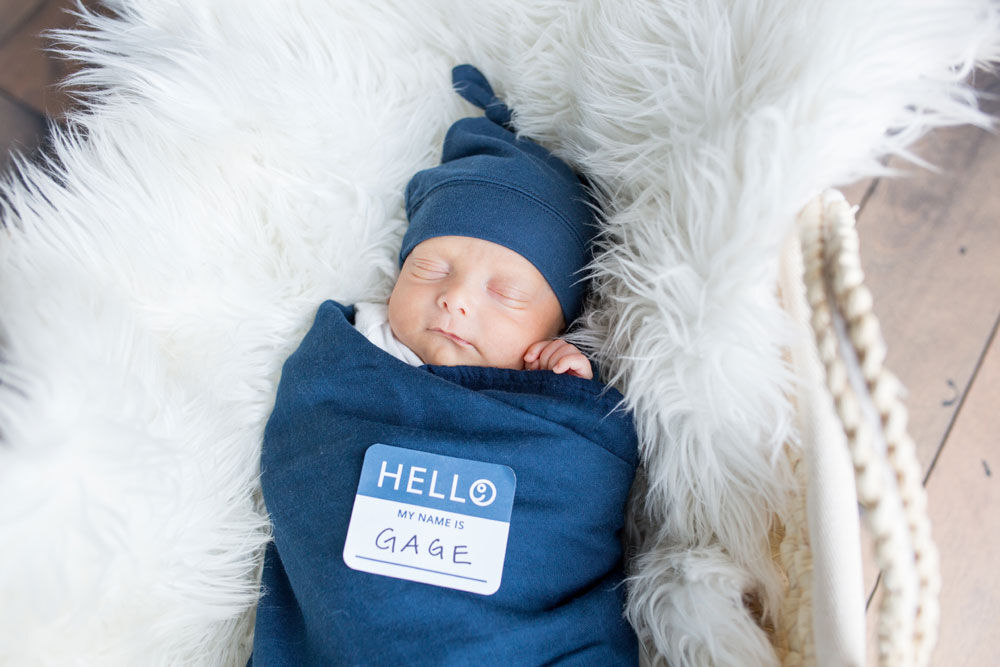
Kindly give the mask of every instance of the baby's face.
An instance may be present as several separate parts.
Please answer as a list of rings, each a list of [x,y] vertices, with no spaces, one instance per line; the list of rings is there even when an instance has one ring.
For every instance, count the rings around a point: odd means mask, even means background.
[[[524,369],[523,355],[531,344],[558,335],[563,325],[558,299],[540,272],[525,258],[506,247],[480,239],[457,236],[443,236],[426,240],[417,245],[406,258],[388,304],[389,323],[397,338],[416,353],[424,363],[435,365],[464,365]]]

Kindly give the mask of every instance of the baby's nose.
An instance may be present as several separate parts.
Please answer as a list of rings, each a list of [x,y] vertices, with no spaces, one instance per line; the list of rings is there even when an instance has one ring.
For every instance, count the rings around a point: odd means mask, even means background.
[[[463,315],[468,315],[469,309],[469,302],[460,291],[454,290],[450,290],[441,294],[438,299],[438,306],[447,311]]]

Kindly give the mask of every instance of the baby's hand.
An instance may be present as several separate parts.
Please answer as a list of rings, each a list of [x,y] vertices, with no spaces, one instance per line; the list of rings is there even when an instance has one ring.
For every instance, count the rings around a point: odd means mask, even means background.
[[[524,356],[525,368],[529,370],[550,370],[558,374],[567,372],[572,375],[586,379],[593,379],[593,374],[591,364],[585,355],[575,346],[561,339],[539,341],[528,348]]]

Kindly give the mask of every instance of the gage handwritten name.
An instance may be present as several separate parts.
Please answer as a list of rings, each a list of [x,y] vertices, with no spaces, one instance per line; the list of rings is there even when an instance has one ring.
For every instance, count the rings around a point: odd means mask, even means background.
[[[401,537],[396,535],[395,530],[390,527],[382,530],[375,536],[375,547],[380,550],[402,555],[411,553],[418,556],[421,554],[421,546],[418,539],[418,535],[414,534],[403,542]],[[462,544],[449,545],[443,542],[438,538],[434,538],[430,543],[426,545],[424,553],[428,556],[443,561],[449,556],[452,563],[467,565],[472,565],[471,561],[463,559],[469,556],[468,545]]]

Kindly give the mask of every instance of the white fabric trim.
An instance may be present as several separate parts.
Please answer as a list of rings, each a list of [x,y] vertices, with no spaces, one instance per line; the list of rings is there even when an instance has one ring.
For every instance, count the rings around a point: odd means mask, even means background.
[[[357,303],[355,307],[355,328],[364,335],[372,343],[393,356],[412,366],[420,366],[424,363],[415,353],[396,338],[389,323],[387,305],[378,303]]]

